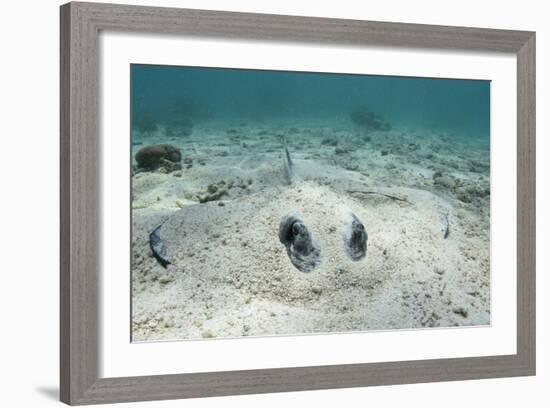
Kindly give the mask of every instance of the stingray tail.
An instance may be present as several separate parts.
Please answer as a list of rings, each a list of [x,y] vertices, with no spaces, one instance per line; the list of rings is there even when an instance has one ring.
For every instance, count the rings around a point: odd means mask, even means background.
[[[285,181],[290,185],[293,183],[294,177],[294,165],[287,147],[286,138],[282,135],[283,150],[282,148],[283,168]]]

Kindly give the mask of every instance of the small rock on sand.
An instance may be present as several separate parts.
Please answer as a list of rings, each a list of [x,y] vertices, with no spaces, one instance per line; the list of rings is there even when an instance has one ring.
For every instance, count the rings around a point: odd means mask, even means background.
[[[205,330],[201,332],[201,337],[204,338],[212,338],[214,337],[213,333],[209,330]]]
[[[458,307],[453,309],[453,313],[460,315],[464,318],[467,318],[468,316],[468,312],[465,308],[461,307]]]
[[[171,282],[174,281],[174,277],[170,274],[167,274],[162,276],[158,279],[161,284],[166,284]]]

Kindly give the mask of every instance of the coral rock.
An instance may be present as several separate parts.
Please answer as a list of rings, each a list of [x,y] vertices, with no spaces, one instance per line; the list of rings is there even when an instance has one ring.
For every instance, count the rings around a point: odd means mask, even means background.
[[[168,144],[161,144],[159,145],[155,145],[143,147],[136,153],[135,157],[138,167],[139,168],[147,170],[155,170],[161,167],[167,167],[166,163],[175,164],[181,162],[181,158],[182,158],[180,150],[173,146]],[[172,168],[167,170],[172,171],[178,166],[167,166]]]
[[[388,122],[380,115],[363,108],[359,108],[350,114],[350,119],[357,125],[369,131],[390,131],[392,128],[391,124]]]

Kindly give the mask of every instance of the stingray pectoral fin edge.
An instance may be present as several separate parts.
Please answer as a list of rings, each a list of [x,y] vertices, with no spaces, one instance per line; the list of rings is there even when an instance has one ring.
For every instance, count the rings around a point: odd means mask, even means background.
[[[285,246],[287,254],[291,262],[299,271],[307,273],[312,271],[317,267],[321,260],[320,253],[320,249],[313,239],[309,230],[303,221],[295,215],[289,214],[282,219],[279,226],[278,236],[281,243]]]
[[[167,258],[167,250],[166,246],[164,242],[159,235],[159,231],[162,225],[162,224],[154,229],[149,235],[149,244],[154,257],[159,263],[159,264],[165,268],[171,263]]]

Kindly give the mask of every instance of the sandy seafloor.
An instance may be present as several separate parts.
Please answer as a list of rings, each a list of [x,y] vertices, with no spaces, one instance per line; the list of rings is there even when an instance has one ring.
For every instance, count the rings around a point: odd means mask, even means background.
[[[132,153],[149,144],[169,143],[181,149],[184,169],[174,172],[134,172],[132,180],[132,339],[138,341],[254,336],[485,325],[490,324],[490,199],[489,144],[449,132],[404,128],[366,134],[349,127],[326,124],[290,125],[231,124],[198,125],[189,137],[167,136],[160,130],[153,134],[133,136]],[[311,273],[300,272],[291,263],[277,235],[280,220],[290,212],[300,215],[321,248],[322,263]],[[343,235],[349,210],[361,219],[368,233],[367,258],[355,263],[345,255]],[[159,234],[166,244],[171,265],[164,269],[152,255],[147,235],[162,222]],[[283,172],[280,135],[284,135],[297,172],[293,184],[287,185]],[[365,194],[352,191],[374,191],[406,199],[411,203],[394,200],[379,194]],[[226,192],[219,198],[199,204],[221,190]],[[449,236],[444,238],[444,216],[448,216]]]

